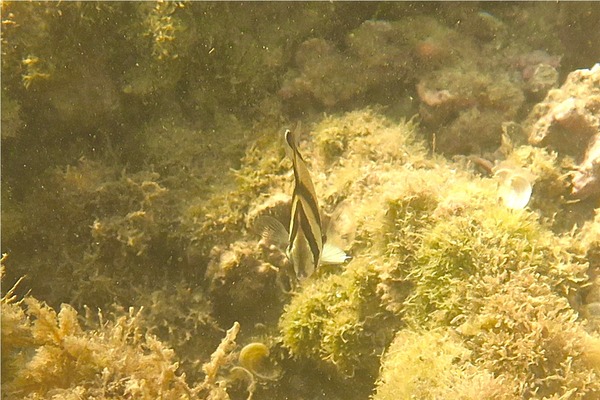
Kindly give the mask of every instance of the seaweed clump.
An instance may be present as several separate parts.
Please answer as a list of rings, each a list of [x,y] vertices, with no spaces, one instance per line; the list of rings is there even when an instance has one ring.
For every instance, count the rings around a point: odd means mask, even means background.
[[[427,331],[402,330],[397,333],[382,360],[382,368],[373,400],[436,399],[491,399],[506,400],[514,398],[509,388],[504,383],[504,379],[478,368],[468,363],[470,353],[456,334],[444,329]]]
[[[588,261],[585,253],[575,248],[572,234],[559,235],[552,232],[539,215],[527,210],[511,210],[495,201],[495,186],[490,179],[479,179],[466,176],[456,176],[454,182],[440,187],[434,198],[426,194],[432,189],[425,186],[420,197],[431,199],[424,208],[396,207],[397,212],[390,215],[396,222],[387,227],[402,226],[413,234],[404,235],[401,229],[396,235],[388,235],[387,250],[388,264],[380,267],[385,274],[380,286],[389,309],[399,313],[411,332],[426,337],[436,330],[450,328],[459,333],[456,340],[468,352],[453,368],[457,375],[449,379],[445,372],[431,370],[429,378],[439,383],[427,389],[409,386],[416,380],[405,381],[395,361],[384,361],[380,392],[420,393],[426,391],[421,398],[473,398],[474,388],[484,386],[489,390],[502,388],[490,398],[542,398],[570,394],[585,398],[595,398],[598,394],[598,333],[588,333],[575,311],[590,282]],[[460,385],[451,384],[453,378],[462,381]],[[470,395],[456,391],[462,386]],[[428,373],[417,371],[417,377]],[[390,353],[388,360],[394,360],[394,355]]]
[[[183,376],[177,373],[178,365],[174,357],[174,352],[152,335],[143,331],[141,320],[141,310],[130,309],[126,315],[107,319],[99,312],[95,329],[85,330],[80,323],[80,318],[73,307],[63,303],[59,312],[30,296],[18,301],[10,291],[2,300],[2,389],[4,395],[26,399],[43,398],[97,398],[102,399],[132,397],[147,399],[158,398],[181,398],[190,395],[190,390]]]
[[[590,329],[600,333],[600,211],[596,210],[595,216],[593,220],[586,222],[575,238],[579,249],[585,254],[589,264],[589,269],[590,285],[584,288],[582,295],[581,314],[588,320]]]
[[[341,275],[329,275],[303,288],[286,308],[279,324],[282,332],[282,342],[294,357],[315,358],[323,361],[337,372],[347,376],[354,376],[357,369],[374,375],[378,366],[378,357],[387,342],[383,321],[391,316],[381,306],[376,293],[378,280],[374,269],[367,264],[365,260],[354,260]],[[387,335],[393,334],[388,328]]]
[[[485,303],[479,314],[455,329],[439,328],[423,331],[418,329],[400,331],[382,361],[383,365],[374,399],[411,398],[418,393],[418,398],[475,399],[482,398],[515,399],[532,398],[547,399],[565,396],[588,399],[597,398],[600,389],[598,384],[600,337],[586,333],[584,325],[577,321],[577,316],[564,297],[556,295],[547,284],[536,281],[539,277],[522,270],[514,274],[512,279],[493,295],[483,299]]]
[[[600,393],[598,376],[600,369],[598,354],[600,339],[597,334],[590,335],[586,331],[584,325],[577,321],[578,317],[566,298],[556,293],[548,282],[540,274],[532,274],[530,270],[514,272],[508,281],[502,282],[502,278],[489,278],[489,285],[498,285],[498,289],[492,294],[481,298],[483,305],[477,314],[465,322],[459,329],[466,337],[466,345],[473,351],[472,360],[479,367],[505,379],[507,385],[512,386],[516,398],[543,398],[568,395],[588,399],[596,398]]]
[[[406,304],[406,310],[417,326],[426,323],[441,323],[445,325],[472,309],[476,309],[478,301],[497,288],[489,285],[488,278],[502,276],[506,281],[513,272],[524,270],[537,275],[565,298],[573,297],[581,283],[585,282],[587,266],[583,259],[565,250],[565,240],[556,237],[540,225],[533,214],[513,212],[503,207],[489,204],[486,208],[456,215],[447,215],[423,235],[421,246],[417,251],[415,261],[407,277],[414,285],[414,290]]]
[[[202,365],[203,379],[190,386],[173,350],[151,333],[143,316],[143,308],[136,310],[132,307],[126,312],[113,312],[108,318],[99,310],[95,318],[88,308],[85,316],[79,315],[75,309],[67,304],[63,304],[58,312],[51,307],[31,296],[18,300],[13,286],[1,300],[2,316],[2,396],[16,397],[24,399],[71,399],[90,398],[103,399],[126,398],[149,399],[230,399],[232,380],[228,373],[233,364],[233,353],[237,345],[235,341],[240,328],[239,322],[234,323],[208,361]],[[247,398],[251,399],[255,388],[252,382],[246,386]]]

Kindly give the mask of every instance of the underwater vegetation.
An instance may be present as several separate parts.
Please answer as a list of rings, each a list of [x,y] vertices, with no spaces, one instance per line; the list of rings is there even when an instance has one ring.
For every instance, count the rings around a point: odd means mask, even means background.
[[[145,333],[140,325],[141,312],[131,308],[126,315],[105,317],[100,311],[96,318],[85,316],[89,323],[92,318],[97,329],[83,329],[76,309],[66,304],[62,305],[59,312],[31,296],[19,300],[13,293],[14,287],[2,298],[2,386],[3,398],[79,398],[83,397],[116,398],[129,396],[148,398],[154,397],[175,398],[190,391],[183,378],[174,373],[178,367],[173,351],[164,346],[156,337]]]
[[[414,398],[425,399],[448,398],[473,399],[485,398],[492,399],[510,399],[514,398],[508,385],[504,385],[504,379],[495,377],[491,372],[478,369],[471,364],[467,363],[469,352],[461,342],[460,338],[454,336],[452,332],[441,329],[426,331],[403,330],[397,333],[384,358],[382,370],[377,385],[376,393],[372,398],[377,400],[386,399],[405,399]]]
[[[271,399],[600,399],[600,221],[598,179],[600,34],[596,27],[600,9],[592,3],[239,3],[151,2],[2,2],[2,237],[2,398]],[[311,249],[293,247],[294,234],[270,242],[258,228],[266,219],[283,231],[302,232]],[[327,243],[339,247],[341,264],[323,262]],[[295,137],[287,153],[284,131]]]
[[[295,357],[320,359],[343,374],[361,375],[348,367],[369,369],[369,358],[376,360],[382,346],[387,347],[395,332],[426,337],[441,329],[452,333],[458,341],[447,345],[464,357],[464,364],[456,364],[456,375],[449,378],[448,387],[435,389],[425,383],[422,390],[407,382],[404,375],[393,376],[394,372],[416,375],[410,380],[425,382],[418,371],[402,372],[402,368],[382,365],[387,377],[380,382],[381,393],[406,393],[406,399],[423,390],[431,390],[424,398],[454,397],[463,399],[461,389],[476,399],[478,391],[466,383],[472,378],[472,385],[487,385],[488,380],[496,383],[488,388],[510,398],[528,398],[569,392],[585,398],[594,398],[599,394],[597,356],[598,334],[587,330],[587,324],[578,320],[582,297],[589,285],[590,266],[585,253],[576,249],[578,241],[570,234],[555,234],[537,212],[510,208],[497,200],[501,194],[495,177],[477,177],[442,160],[431,163],[419,150],[419,144],[403,139],[404,147],[396,150],[407,155],[405,159],[396,158],[379,171],[369,171],[383,192],[359,193],[365,203],[353,212],[358,224],[356,242],[369,242],[364,251],[357,247],[353,259],[341,274],[322,277],[314,284],[304,286],[285,309],[280,322],[283,343]],[[328,121],[328,132],[333,134],[357,121],[358,112]],[[352,202],[352,195],[368,177],[352,179],[346,201]],[[447,369],[440,367],[439,374],[423,365],[432,380],[444,382]],[[366,135],[377,136],[388,128],[383,118]],[[531,166],[532,171],[539,171],[552,162],[552,157],[540,157],[541,166]],[[361,141],[360,130],[347,129],[359,136],[348,141]],[[457,390],[451,379],[460,380],[464,388]],[[334,164],[330,170],[333,175],[344,166]],[[390,361],[400,351],[390,347]],[[388,381],[395,382],[399,387],[386,387]],[[400,136],[403,131],[401,124],[395,131]],[[348,149],[362,149],[358,143]],[[376,117],[368,112],[363,118]],[[526,154],[527,146],[519,150]]]

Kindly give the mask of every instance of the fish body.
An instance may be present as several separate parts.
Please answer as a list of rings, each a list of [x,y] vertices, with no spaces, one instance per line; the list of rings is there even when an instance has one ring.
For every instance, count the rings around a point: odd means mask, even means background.
[[[280,248],[285,247],[285,252],[288,259],[292,264],[296,278],[301,281],[312,275],[317,269],[320,264],[341,264],[349,258],[344,251],[326,240],[327,236],[336,237],[333,231],[334,223],[329,224],[326,236],[324,232],[318,202],[311,176],[304,160],[298,149],[295,137],[289,129],[285,131],[286,152],[292,161],[294,176],[294,186],[291,203],[291,214],[288,231],[275,217],[263,216],[257,221],[258,229],[266,243],[270,243]]]
[[[320,213],[314,186],[305,162],[298,150],[294,136],[289,129],[285,131],[285,140],[288,147],[288,153],[292,161],[295,181],[292,197],[291,214],[289,229],[289,242],[286,252],[288,257],[292,263],[298,279],[303,279],[311,275],[318,267],[323,250],[323,237]]]

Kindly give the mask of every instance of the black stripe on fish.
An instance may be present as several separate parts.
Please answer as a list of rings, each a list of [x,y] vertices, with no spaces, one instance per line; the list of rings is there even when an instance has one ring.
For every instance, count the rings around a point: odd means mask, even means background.
[[[298,233],[298,229],[300,226],[300,224],[296,222],[298,219],[298,209],[297,211],[299,199],[292,197],[292,203],[290,221],[289,237],[288,250],[292,250],[291,249],[296,238]]]
[[[322,249],[322,238],[315,235],[321,235],[320,228],[312,225],[311,223],[314,219],[309,218],[304,208],[301,203],[300,212],[302,217],[303,214],[304,218],[300,218],[300,223],[304,233],[308,241],[309,246],[313,255],[313,261],[316,268],[319,261]]]
[[[316,198],[312,194],[308,188],[301,182],[296,184],[294,192],[294,196],[299,197],[301,202],[306,204],[307,207],[311,210],[314,217],[319,225],[319,230],[321,230],[321,221],[320,217],[319,208]]]
[[[300,279],[308,277],[315,271],[319,264],[321,250],[318,243],[313,235],[313,231],[310,226],[310,218],[308,218],[301,204],[299,203],[295,217],[295,226],[298,226],[297,233],[290,245],[288,249],[288,256],[292,262],[297,278]]]

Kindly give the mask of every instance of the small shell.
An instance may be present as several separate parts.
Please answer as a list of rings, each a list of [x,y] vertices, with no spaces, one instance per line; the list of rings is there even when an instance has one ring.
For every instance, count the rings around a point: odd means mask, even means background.
[[[499,190],[499,196],[505,206],[511,209],[522,209],[526,207],[532,195],[532,186],[529,180],[524,177],[517,174],[515,174],[506,178],[500,183]]]
[[[535,176],[526,169],[513,166],[505,162],[494,168],[494,176],[499,180],[498,195],[503,204],[510,209],[522,209],[526,207],[532,195],[532,185],[535,180]]]
[[[259,342],[255,342],[247,345],[241,350],[239,357],[239,362],[241,366],[245,368],[256,376],[263,379],[270,380],[277,380],[281,374],[281,369],[269,356],[270,352],[268,347],[264,344]]]

